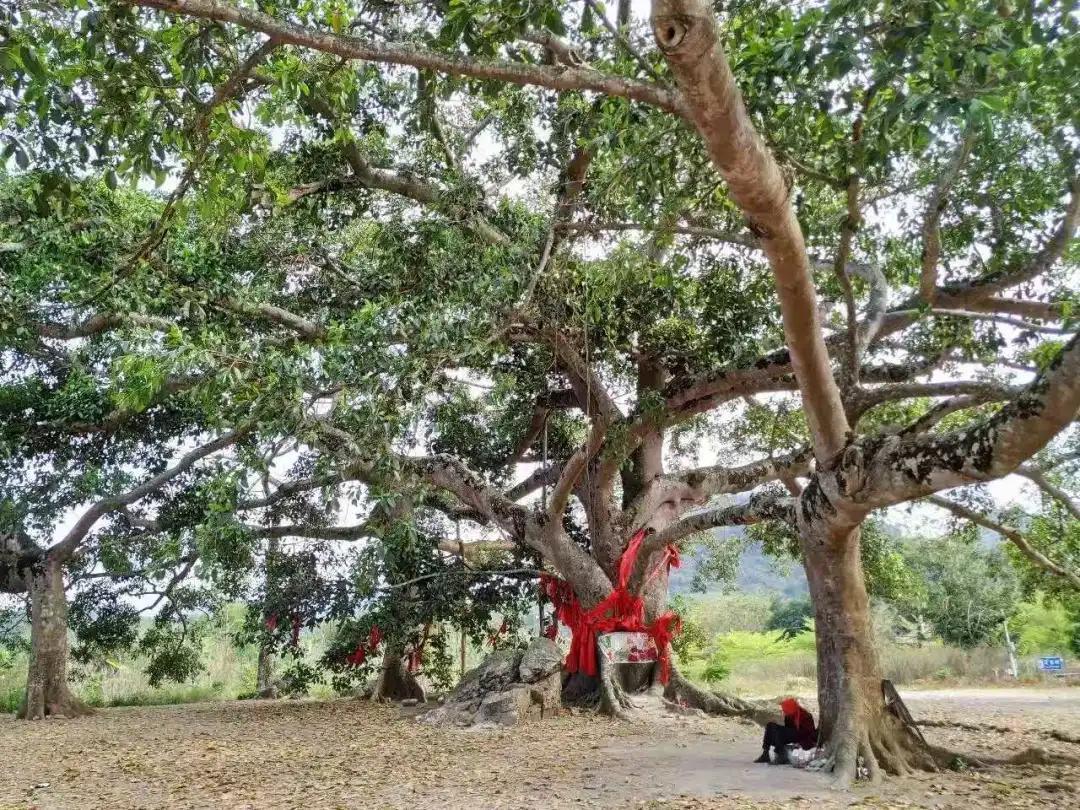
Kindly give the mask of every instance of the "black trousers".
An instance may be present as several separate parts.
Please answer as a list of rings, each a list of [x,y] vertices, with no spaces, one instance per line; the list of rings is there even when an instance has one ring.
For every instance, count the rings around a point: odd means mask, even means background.
[[[782,752],[786,745],[796,743],[798,735],[796,729],[772,722],[769,722],[765,729],[763,744],[763,749],[768,750],[771,746],[778,752]]]

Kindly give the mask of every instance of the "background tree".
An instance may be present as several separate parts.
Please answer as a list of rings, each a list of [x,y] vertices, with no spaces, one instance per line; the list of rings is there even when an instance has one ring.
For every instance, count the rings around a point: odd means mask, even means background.
[[[981,546],[978,531],[965,530],[938,538],[918,538],[905,541],[904,557],[916,586],[906,590],[892,602],[904,616],[911,620],[925,619],[944,642],[961,647],[984,645],[996,640],[1002,631],[1002,623],[1013,614],[1020,596],[1017,579],[1002,549],[988,549]]]

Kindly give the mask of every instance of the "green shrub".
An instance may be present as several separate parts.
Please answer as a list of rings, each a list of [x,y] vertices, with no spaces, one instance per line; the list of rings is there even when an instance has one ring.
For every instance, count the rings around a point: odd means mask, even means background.
[[[803,599],[787,600],[777,599],[773,604],[765,630],[780,631],[785,637],[798,635],[809,629],[810,623],[813,616],[813,607],[808,597]]]
[[[22,688],[11,686],[0,686],[0,713],[7,714],[14,714],[20,707],[23,698],[24,692]]]
[[[1063,653],[1070,648],[1073,631],[1072,622],[1065,608],[1057,603],[1047,603],[1043,595],[1039,593],[1033,601],[1019,603],[1014,619],[1010,623],[1018,638],[1017,650],[1024,655],[1043,653]]]
[[[772,598],[763,594],[724,593],[696,595],[685,597],[686,612],[682,614],[699,623],[708,638],[733,631],[763,631],[768,620]]]
[[[712,684],[718,683],[724,680],[730,673],[726,658],[723,651],[716,651],[708,659],[702,673],[702,677],[707,683]]]

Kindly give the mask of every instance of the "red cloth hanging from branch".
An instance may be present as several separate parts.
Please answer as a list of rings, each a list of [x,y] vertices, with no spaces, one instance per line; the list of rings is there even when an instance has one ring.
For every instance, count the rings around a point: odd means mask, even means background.
[[[346,657],[346,663],[354,668],[362,665],[366,662],[366,651],[363,645],[361,644],[356,647],[353,653]]]
[[[566,581],[545,574],[541,574],[541,588],[553,604],[557,620],[570,628],[572,636],[570,650],[564,664],[569,672],[581,672],[594,678],[598,673],[597,650],[597,635],[618,631],[647,633],[656,643],[661,682],[665,684],[669,681],[671,668],[668,652],[669,641],[681,630],[681,621],[675,612],[666,612],[648,626],[644,623],[644,603],[642,597],[630,594],[628,584],[647,531],[641,530],[632,536],[619,561],[617,586],[607,597],[590,611],[584,611],[570,585]],[[648,584],[665,566],[669,570],[680,565],[678,549],[672,544],[665,549],[663,558],[644,581]]]
[[[418,645],[413,647],[408,656],[407,668],[410,673],[415,674],[419,671],[422,664],[423,656],[423,651],[426,645],[429,635],[431,624],[429,623],[424,626],[422,637]]]
[[[366,645],[362,642],[358,643],[356,649],[345,658],[346,663],[352,667],[359,667],[365,663],[368,654],[374,654],[382,639],[382,634],[377,626],[373,626],[370,631]]]

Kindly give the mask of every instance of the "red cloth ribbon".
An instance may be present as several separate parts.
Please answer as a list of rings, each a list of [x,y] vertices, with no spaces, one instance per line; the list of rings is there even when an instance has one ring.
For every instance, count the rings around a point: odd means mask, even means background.
[[[265,624],[267,631],[272,632],[276,629],[278,623],[278,619],[277,614],[273,614],[266,618]]]
[[[425,625],[421,639],[418,645],[413,647],[408,656],[408,661],[407,666],[409,672],[414,674],[418,672],[422,664],[423,656],[423,651],[427,642],[431,626],[430,623]]]
[[[376,653],[376,649],[382,640],[382,636],[381,632],[377,626],[373,626],[370,631],[366,645],[362,642],[358,643],[356,649],[345,658],[346,663],[352,667],[358,667],[364,664],[368,655]]]
[[[596,635],[618,631],[647,633],[656,643],[661,682],[665,684],[669,681],[671,668],[668,652],[670,641],[681,629],[681,622],[677,614],[669,611],[647,626],[644,621],[644,603],[642,597],[633,595],[629,591],[628,584],[643,542],[647,534],[646,530],[638,530],[631,538],[619,561],[617,586],[605,599],[588,612],[584,611],[571,586],[563,580],[545,574],[541,574],[541,587],[554,606],[557,620],[568,626],[572,635],[570,650],[565,662],[566,669],[571,673],[578,672],[594,677],[598,674]],[[681,564],[677,548],[670,544],[665,550],[663,558],[646,579],[646,584],[666,566],[668,570]]]

